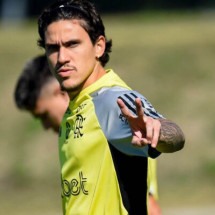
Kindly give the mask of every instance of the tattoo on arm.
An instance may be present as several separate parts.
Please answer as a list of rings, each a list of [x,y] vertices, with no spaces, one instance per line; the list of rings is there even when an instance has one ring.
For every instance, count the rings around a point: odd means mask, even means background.
[[[160,137],[159,140],[157,147],[156,147],[158,151],[167,153],[170,152],[174,152],[180,150],[184,147],[185,139],[185,138],[184,134],[179,126],[173,122],[169,120],[163,119],[159,119],[159,120],[161,123]]]

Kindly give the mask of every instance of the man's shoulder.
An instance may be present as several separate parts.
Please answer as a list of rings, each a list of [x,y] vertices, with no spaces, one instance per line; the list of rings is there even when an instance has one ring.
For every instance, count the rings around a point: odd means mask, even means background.
[[[135,98],[139,97],[139,94],[138,94],[134,91],[123,87],[117,86],[113,87],[102,88],[94,94],[92,95],[93,101],[100,104],[101,105],[108,105],[112,106],[113,105],[117,105],[116,101],[117,101],[118,98],[122,99],[128,103],[130,102],[134,103],[135,99]]]
[[[92,94],[92,97],[95,99],[99,99],[110,100],[122,97],[123,98],[125,99],[136,100],[134,99],[140,96],[140,94],[133,90],[128,89],[120,86],[115,86],[113,87],[105,87],[97,91],[96,93]]]

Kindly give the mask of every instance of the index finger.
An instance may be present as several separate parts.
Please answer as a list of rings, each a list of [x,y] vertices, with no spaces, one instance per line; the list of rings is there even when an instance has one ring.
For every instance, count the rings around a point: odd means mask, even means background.
[[[128,108],[126,106],[122,99],[118,98],[117,101],[117,103],[120,108],[123,115],[128,119],[130,117],[132,117],[132,115]]]

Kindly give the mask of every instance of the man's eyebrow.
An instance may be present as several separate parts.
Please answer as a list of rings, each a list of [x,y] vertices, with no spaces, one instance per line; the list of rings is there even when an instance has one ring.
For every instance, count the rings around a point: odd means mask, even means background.
[[[59,47],[59,44],[55,43],[45,43],[45,47]]]
[[[79,39],[72,39],[67,41],[66,41],[61,44],[66,45],[79,43],[82,41]],[[45,43],[46,46],[60,46],[60,44],[56,43],[52,42],[54,43],[50,42]]]
[[[80,39],[71,39],[71,40],[64,42],[63,41],[63,45],[68,46],[68,45],[80,43]]]

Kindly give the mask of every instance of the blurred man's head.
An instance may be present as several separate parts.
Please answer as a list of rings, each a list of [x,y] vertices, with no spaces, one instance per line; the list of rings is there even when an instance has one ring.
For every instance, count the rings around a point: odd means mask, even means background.
[[[33,59],[27,63],[20,76],[17,82],[14,94],[15,98],[15,102],[18,108],[20,109],[29,111],[35,118],[39,118],[45,129],[51,128],[55,131],[58,132],[61,121],[64,113],[68,105],[69,100],[68,96],[66,92],[61,91],[60,86],[58,82],[52,74],[49,69],[46,57],[47,56],[43,55],[33,58]]]

